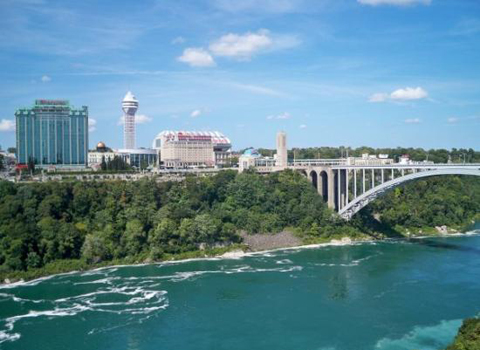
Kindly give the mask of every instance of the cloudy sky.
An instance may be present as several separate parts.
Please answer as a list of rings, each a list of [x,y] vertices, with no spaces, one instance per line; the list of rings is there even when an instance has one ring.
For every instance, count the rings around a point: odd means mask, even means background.
[[[470,147],[480,149],[480,0],[182,0],[108,1],[0,0],[2,19],[0,23],[0,144],[4,148],[15,144],[14,113],[16,108],[31,105],[36,98],[69,99],[74,106],[88,105],[91,119],[90,146],[101,140],[114,148],[122,145],[121,99],[129,89],[136,95],[140,103],[137,131],[137,145],[149,147],[156,134],[163,130],[220,130],[231,138],[235,149],[251,146],[274,147],[275,132],[285,130],[288,134],[290,146],[410,146],[432,148]]]

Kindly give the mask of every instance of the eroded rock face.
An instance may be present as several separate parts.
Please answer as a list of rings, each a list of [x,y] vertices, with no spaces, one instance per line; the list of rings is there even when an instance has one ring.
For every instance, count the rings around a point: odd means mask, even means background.
[[[291,233],[286,231],[274,234],[256,234],[252,235],[244,232],[241,235],[244,244],[245,244],[253,251],[257,251],[298,246],[302,244],[302,240]]]
[[[351,238],[347,237],[344,237],[340,240],[332,239],[331,242],[332,244],[337,245],[344,245],[352,243],[352,242]]]
[[[221,257],[224,258],[230,258],[234,259],[244,257],[246,253],[241,250],[236,250],[228,252],[227,252],[222,255]]]
[[[436,226],[435,228],[439,233],[444,234],[448,234],[448,227],[445,225],[441,225],[443,226]]]

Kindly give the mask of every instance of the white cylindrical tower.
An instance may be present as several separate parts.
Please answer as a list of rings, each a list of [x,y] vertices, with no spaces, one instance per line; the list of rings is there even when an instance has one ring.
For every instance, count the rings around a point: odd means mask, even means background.
[[[122,101],[122,109],[124,113],[124,149],[136,149],[135,122],[135,114],[138,108],[138,101],[132,93],[129,90]]]
[[[276,144],[277,149],[276,160],[276,166],[279,167],[285,167],[289,164],[288,163],[287,138],[286,133],[282,131],[281,131],[277,133]]]

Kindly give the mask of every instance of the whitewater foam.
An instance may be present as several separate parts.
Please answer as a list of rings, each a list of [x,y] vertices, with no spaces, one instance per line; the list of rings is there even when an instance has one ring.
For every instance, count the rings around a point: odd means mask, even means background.
[[[413,349],[432,350],[443,349],[453,340],[462,322],[461,320],[452,320],[448,321],[441,321],[439,324],[431,326],[417,326],[411,331],[400,338],[395,339],[385,338],[378,341],[375,346],[375,349],[382,350],[409,350]]]

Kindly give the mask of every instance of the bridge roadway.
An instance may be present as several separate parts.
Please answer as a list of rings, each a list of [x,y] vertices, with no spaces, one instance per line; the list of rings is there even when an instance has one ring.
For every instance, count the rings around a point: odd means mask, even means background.
[[[321,159],[317,160],[299,160],[289,163],[288,168],[302,172],[312,183],[329,207],[338,212],[343,218],[347,220],[372,201],[392,189],[411,181],[425,177],[447,175],[457,175],[480,176],[480,164],[462,163],[464,164],[452,163],[444,164],[420,163],[402,164],[398,163],[390,164],[374,164],[368,165],[368,163],[380,163],[380,160],[366,161],[367,165],[355,164],[350,164],[344,159]],[[284,168],[271,167],[257,168],[258,172],[267,172],[283,170]]]

